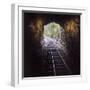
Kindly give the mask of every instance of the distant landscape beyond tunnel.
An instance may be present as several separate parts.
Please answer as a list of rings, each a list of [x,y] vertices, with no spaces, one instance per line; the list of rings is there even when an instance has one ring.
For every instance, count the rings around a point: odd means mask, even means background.
[[[23,49],[24,59],[23,63],[24,69],[23,76],[26,77],[32,77],[49,76],[55,76],[76,75],[80,75],[80,15],[78,14],[71,13],[67,13],[43,12],[38,11],[40,12],[23,11],[23,37],[24,35],[23,42],[24,46]]]

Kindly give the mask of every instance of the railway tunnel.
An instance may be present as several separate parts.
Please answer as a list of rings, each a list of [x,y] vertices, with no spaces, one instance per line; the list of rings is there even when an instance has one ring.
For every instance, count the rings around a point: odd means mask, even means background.
[[[69,75],[76,75],[80,74],[80,58],[79,53],[80,55],[79,48],[80,50],[79,38],[80,40],[79,33],[81,33],[77,30],[80,29],[79,25],[79,21],[80,15],[62,15],[50,14],[44,13],[46,14],[30,13],[24,12],[23,16],[24,20],[24,77],[30,77],[47,76],[52,76]]]

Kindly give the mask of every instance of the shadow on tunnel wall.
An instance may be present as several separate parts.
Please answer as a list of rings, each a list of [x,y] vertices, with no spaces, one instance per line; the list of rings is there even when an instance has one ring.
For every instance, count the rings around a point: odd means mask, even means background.
[[[65,36],[66,44],[68,52],[66,56],[65,57],[65,61],[70,69],[71,70],[71,74],[66,74],[69,75],[80,75],[80,15],[69,14],[55,13],[57,14],[53,13],[45,13],[25,11],[23,11],[23,31],[24,37],[23,39],[24,43],[23,41],[24,47],[23,49],[24,53],[24,60],[23,64],[24,68],[24,77],[30,77],[47,76],[53,76],[53,74],[49,75],[48,72],[48,67],[49,67],[47,63],[47,62],[44,61],[45,57],[43,59],[42,56],[42,47],[41,43],[40,43],[43,37],[44,24],[45,25],[49,23],[54,21],[55,22],[59,24],[63,27],[65,32]]]

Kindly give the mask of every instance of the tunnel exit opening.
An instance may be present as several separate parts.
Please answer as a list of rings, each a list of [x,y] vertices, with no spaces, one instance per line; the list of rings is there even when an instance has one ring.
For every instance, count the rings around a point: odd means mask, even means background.
[[[55,22],[51,22],[46,25],[44,25],[43,37],[41,41],[42,48],[51,48],[62,49],[65,53],[66,49],[66,45],[65,47],[66,43],[65,45],[66,41],[65,43],[65,36],[63,27],[59,24]]]

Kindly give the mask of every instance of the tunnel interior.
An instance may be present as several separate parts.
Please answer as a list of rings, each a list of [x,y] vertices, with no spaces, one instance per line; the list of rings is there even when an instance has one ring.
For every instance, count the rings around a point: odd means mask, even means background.
[[[80,75],[80,14],[64,13],[57,13],[41,12],[23,11],[23,32],[24,37],[23,39],[23,43],[24,47],[22,48],[24,52],[24,59],[23,63],[24,69],[23,71],[24,77],[31,77],[48,76],[52,76],[69,75]]]

